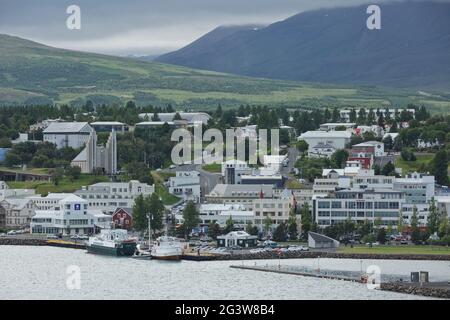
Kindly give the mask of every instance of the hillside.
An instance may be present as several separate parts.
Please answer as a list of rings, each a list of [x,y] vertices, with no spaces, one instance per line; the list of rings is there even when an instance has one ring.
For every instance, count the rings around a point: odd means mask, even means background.
[[[67,103],[79,105],[90,99],[96,104],[103,103],[120,103],[132,99],[141,104],[165,105],[170,103],[179,108],[215,109],[219,102],[225,107],[243,104],[261,104],[287,106],[352,105],[356,104],[377,107],[388,104],[404,105],[410,102],[417,103],[424,103],[435,108],[449,109],[450,96],[422,93],[414,91],[370,87],[338,86],[252,78],[199,70],[153,62],[58,49],[15,37],[0,34],[0,104],[22,104]]]
[[[227,35],[217,38],[217,34],[222,35],[225,28],[219,28],[177,51],[160,56],[157,61],[190,67],[256,77],[313,82],[358,85],[372,85],[402,88],[414,88],[422,90],[435,89],[450,91],[450,3],[436,3],[428,2],[398,2],[381,5],[382,30],[369,30],[366,26],[367,17],[366,6],[343,8],[325,9],[301,13],[284,20],[256,30],[250,29],[230,29]]]

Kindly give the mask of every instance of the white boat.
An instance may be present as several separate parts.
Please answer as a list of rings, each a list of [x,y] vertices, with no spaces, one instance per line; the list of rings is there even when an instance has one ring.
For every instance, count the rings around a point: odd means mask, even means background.
[[[164,237],[159,237],[153,245],[151,251],[151,255],[153,259],[166,260],[180,260],[183,253],[183,243],[177,239],[173,237],[163,236]]]

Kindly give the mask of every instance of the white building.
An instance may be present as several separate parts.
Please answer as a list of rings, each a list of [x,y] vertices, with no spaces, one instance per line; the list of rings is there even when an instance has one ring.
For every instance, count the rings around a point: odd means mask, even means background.
[[[253,201],[262,198],[269,198],[273,197],[274,193],[274,185],[247,185],[237,184],[233,185],[229,184],[217,184],[214,188],[206,197],[207,203],[232,204],[241,204],[248,210],[253,210]]]
[[[191,125],[201,124],[206,125],[211,118],[209,114],[201,112],[178,112],[182,120],[187,121],[188,124]],[[164,123],[165,122],[173,122],[175,117],[177,113],[157,113],[160,122]],[[154,114],[152,113],[144,113],[139,115],[140,118],[147,121],[151,121]]]
[[[319,130],[324,131],[335,131],[336,129],[336,127],[343,127],[348,131],[352,132],[354,127],[356,126],[356,123],[349,123],[345,122],[343,123],[327,123],[321,124]]]
[[[302,134],[297,140],[304,140],[308,145],[308,155],[312,157],[328,157],[336,151],[340,149],[345,149],[346,145],[350,143],[351,133],[346,131],[309,131]]]
[[[386,112],[386,108],[380,108],[377,110],[378,109],[372,110],[376,113],[378,111],[383,114],[384,118],[386,118],[388,111],[389,113],[390,118],[394,118],[397,111],[399,114],[402,110],[406,110],[414,115],[415,113],[415,109],[389,109]],[[340,110],[340,118],[344,121],[349,122],[350,120],[351,109],[342,109],[344,110]],[[355,109],[356,113],[357,116],[359,112],[359,109]],[[370,109],[366,109],[366,113],[367,115]]]
[[[282,223],[287,223],[289,219],[293,205],[293,200],[291,195],[290,197],[276,198],[265,198],[255,199],[253,202],[254,220],[254,224],[262,231],[264,228],[265,220],[268,216],[272,221],[271,229],[277,226]]]
[[[124,132],[128,130],[128,126],[125,124],[121,122],[115,121],[96,121],[89,124],[94,128],[95,132],[110,132],[114,130],[114,131],[119,132]]]
[[[175,177],[170,177],[168,183],[169,188],[169,192],[184,199],[186,201],[192,200],[197,204],[200,200],[201,195],[200,182],[200,176],[199,172],[195,171],[177,171]]]
[[[70,193],[50,193],[44,197],[40,195],[35,195],[28,197],[29,199],[33,201],[34,205],[36,206],[36,210],[54,210],[56,206],[57,208],[59,205],[59,201],[72,195],[74,195]]]
[[[1,201],[7,198],[17,198],[30,196],[35,194],[35,190],[33,189],[10,189],[6,182],[2,181],[0,181],[0,201]]]
[[[150,195],[154,192],[154,186],[153,186],[134,180],[127,182],[104,182],[82,187],[82,189],[75,192],[76,195],[87,201],[87,203],[90,209],[96,209],[106,214],[112,215],[118,207],[132,208],[137,197],[142,194],[144,197]]]
[[[75,195],[71,195],[59,201],[57,206],[51,210],[37,210],[36,215],[32,218],[31,225],[31,232],[34,234],[60,234],[67,235],[82,234],[86,235],[96,233],[101,229],[110,228],[112,221],[112,216],[103,214],[100,210],[89,210],[87,201]]]
[[[254,212],[246,209],[243,205],[237,204],[201,204],[199,210],[199,216],[202,225],[207,225],[211,223],[217,223],[222,228],[226,226],[226,223],[230,216],[233,221],[235,228],[243,230],[248,223],[254,223]]]
[[[415,172],[405,176],[404,178],[399,178],[395,179],[394,185],[394,189],[405,193],[405,198],[407,203],[414,204],[421,204],[429,202],[433,198],[435,194],[435,177],[430,175],[422,174]]]
[[[405,198],[403,192],[389,189],[367,190],[352,189],[350,190],[340,190],[328,196],[316,196],[313,198],[314,204],[314,216],[316,221],[320,227],[324,227],[344,222],[345,220],[350,219],[357,223],[363,223],[367,220],[373,224],[377,219],[381,219],[381,226],[386,227],[390,225],[395,227],[398,221],[400,210],[405,202]]]
[[[225,184],[241,184],[241,175],[248,175],[252,173],[252,170],[245,161],[237,160],[230,160],[222,162],[221,171]]]
[[[52,122],[43,132],[43,139],[44,141],[52,143],[56,145],[58,149],[66,147],[71,147],[77,149],[83,147],[88,139],[90,135],[94,130],[87,122]]]
[[[375,141],[369,141],[358,144],[352,146],[352,150],[367,150],[369,147],[371,151],[373,147],[373,156],[377,157],[381,157],[385,155],[384,148],[384,144],[383,142]]]

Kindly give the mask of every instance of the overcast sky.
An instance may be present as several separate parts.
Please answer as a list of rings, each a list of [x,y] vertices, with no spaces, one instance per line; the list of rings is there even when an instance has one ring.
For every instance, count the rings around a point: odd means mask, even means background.
[[[313,9],[396,1],[392,0],[381,1],[377,0],[272,0],[68,0],[0,0],[0,33],[10,34],[33,40],[57,47],[85,51],[119,55],[135,54],[140,55],[154,55],[174,50],[184,46],[220,25],[253,24],[267,24],[284,19],[297,13]],[[66,25],[66,8],[74,3],[81,8],[81,30],[67,30]]]

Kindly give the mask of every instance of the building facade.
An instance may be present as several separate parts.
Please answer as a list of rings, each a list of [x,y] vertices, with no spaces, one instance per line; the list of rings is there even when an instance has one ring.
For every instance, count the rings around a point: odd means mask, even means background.
[[[180,197],[186,201],[192,201],[196,203],[200,202],[201,193],[200,182],[200,175],[198,171],[177,171],[175,177],[170,177],[168,183],[170,193]]]
[[[52,122],[43,132],[43,141],[55,144],[58,149],[66,147],[71,147],[77,149],[83,147],[91,134],[95,130],[86,122]]]

